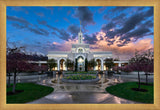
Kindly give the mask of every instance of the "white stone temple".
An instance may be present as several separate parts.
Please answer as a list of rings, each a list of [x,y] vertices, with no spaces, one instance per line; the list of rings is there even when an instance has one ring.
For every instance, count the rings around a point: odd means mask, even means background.
[[[78,71],[84,71],[85,69],[85,59],[87,58],[88,61],[94,58],[98,65],[93,69],[96,70],[106,70],[106,67],[104,65],[104,60],[107,58],[112,58],[112,52],[110,51],[93,52],[90,51],[90,47],[89,44],[87,44],[83,43],[83,34],[81,30],[81,26],[80,28],[80,32],[78,34],[78,43],[76,44],[72,44],[72,46],[71,51],[49,51],[47,57],[48,55],[48,59],[53,59],[57,60],[57,68],[56,66],[55,70],[67,70],[67,69],[64,64],[67,59],[69,59],[75,62],[76,58],[77,59],[78,65],[77,67]]]

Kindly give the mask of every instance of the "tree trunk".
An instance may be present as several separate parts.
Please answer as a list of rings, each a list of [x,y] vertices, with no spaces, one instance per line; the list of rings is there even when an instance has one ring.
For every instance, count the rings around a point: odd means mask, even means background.
[[[14,80],[12,92],[15,93],[16,83],[16,72],[14,72]]]
[[[146,73],[146,84],[148,84],[148,73]]]
[[[138,88],[140,91],[140,75],[138,70],[138,82],[139,80],[138,84]]]
[[[10,74],[9,72],[9,77],[7,87],[10,87]]]

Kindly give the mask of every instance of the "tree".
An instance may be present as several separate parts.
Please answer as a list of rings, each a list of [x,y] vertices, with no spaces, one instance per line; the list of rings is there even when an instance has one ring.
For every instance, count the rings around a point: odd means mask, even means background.
[[[56,60],[54,59],[49,59],[47,62],[48,66],[50,71],[52,71],[52,68],[54,68],[54,70],[57,65]]]
[[[151,52],[150,48],[148,51],[144,53],[142,59],[143,57],[143,62],[142,69],[145,73],[146,77],[146,84],[148,84],[148,77],[149,73],[153,73],[154,67],[154,58],[152,53],[154,52]]]
[[[28,71],[32,68],[32,64],[30,64],[27,60],[25,53],[23,53],[22,49],[24,48],[22,47],[15,47],[13,48],[7,48],[7,72],[13,72],[14,76],[14,80],[12,92],[15,93],[16,83],[16,79],[17,73],[19,73],[23,71]]]
[[[92,59],[88,62],[88,66],[94,68],[97,64],[95,60],[96,59]]]
[[[85,70],[87,73],[88,69],[88,61],[86,57],[85,59]]]
[[[65,65],[67,68],[68,71],[68,68],[72,68],[73,71],[74,62],[69,59],[67,59],[65,63]]]
[[[121,71],[127,72],[128,75],[128,73],[133,71],[131,65],[127,64],[129,65],[122,66],[124,67],[119,67]]]
[[[140,90],[140,73],[139,75],[140,71],[143,71],[142,66],[143,68],[143,62],[144,64],[143,60],[144,62],[143,55],[139,54],[137,50],[135,53],[135,56],[129,60],[129,63],[130,67],[133,71],[137,71],[138,73],[138,90]]]
[[[107,69],[108,66],[109,71],[114,65],[114,63],[112,58],[108,58],[110,59],[106,58],[104,63]]]

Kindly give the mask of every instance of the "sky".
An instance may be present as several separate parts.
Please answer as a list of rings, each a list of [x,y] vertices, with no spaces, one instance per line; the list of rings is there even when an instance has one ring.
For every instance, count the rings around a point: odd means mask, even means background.
[[[15,7],[7,6],[7,39],[8,45],[25,46],[27,52],[34,52],[42,54],[47,55],[48,51],[70,51],[72,44],[78,43],[78,33],[80,30],[80,21],[81,25],[83,34],[83,42],[90,44],[91,51],[112,51],[113,57],[122,60],[127,60],[134,55],[135,50],[142,51],[140,52],[153,48],[154,44],[154,29],[153,25],[154,21],[153,14],[153,7],[113,7],[109,6],[105,7],[63,7],[38,7],[40,6],[32,7],[25,7],[13,6]]]

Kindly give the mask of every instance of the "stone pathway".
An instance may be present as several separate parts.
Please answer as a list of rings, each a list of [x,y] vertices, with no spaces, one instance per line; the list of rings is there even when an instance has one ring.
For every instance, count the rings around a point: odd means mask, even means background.
[[[59,84],[55,83],[51,83],[51,80],[49,79],[45,80],[44,80],[38,84],[40,84],[50,86],[54,88],[54,92],[53,92],[50,94],[37,100],[27,103],[30,104],[56,104],[54,103],[66,104],[71,103],[76,104],[81,103],[85,104],[90,103],[94,103],[118,104],[130,104],[139,103],[137,102],[131,101],[121,98],[117,97],[106,92],[105,89],[108,85],[109,86],[107,82],[102,85],[101,83],[97,84],[79,84],[61,83]]]

